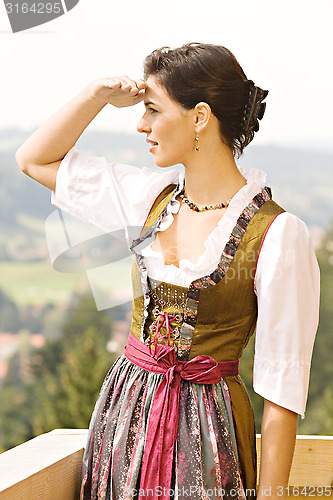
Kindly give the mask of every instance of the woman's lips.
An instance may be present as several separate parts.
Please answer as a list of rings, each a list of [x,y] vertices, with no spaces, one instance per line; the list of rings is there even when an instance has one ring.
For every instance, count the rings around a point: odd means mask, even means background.
[[[146,141],[150,146],[150,147],[149,151],[151,152],[155,151],[154,150],[158,145],[158,143],[147,138]]]

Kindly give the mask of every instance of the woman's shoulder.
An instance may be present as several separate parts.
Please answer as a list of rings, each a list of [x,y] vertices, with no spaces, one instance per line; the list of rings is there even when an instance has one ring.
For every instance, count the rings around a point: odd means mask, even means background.
[[[268,266],[274,266],[275,262],[278,266],[282,266],[296,273],[298,268],[304,266],[318,270],[318,266],[313,243],[310,232],[305,222],[296,215],[285,210],[276,216],[268,228],[261,246],[258,262],[258,270],[263,262],[267,261]]]
[[[276,216],[273,220],[270,227],[267,235],[271,238],[282,238],[290,240],[296,240],[300,238],[303,240],[306,239],[306,240],[311,239],[309,230],[305,222],[298,216],[283,209],[280,212],[278,209],[282,207],[276,204],[277,207],[277,212]]]

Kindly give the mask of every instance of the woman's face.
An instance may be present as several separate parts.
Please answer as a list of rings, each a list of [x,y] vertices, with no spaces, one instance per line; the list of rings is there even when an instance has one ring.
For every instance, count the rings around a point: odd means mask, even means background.
[[[150,151],[153,155],[155,164],[160,167],[168,167],[179,163],[186,164],[195,151],[195,131],[194,127],[195,123],[194,110],[187,110],[181,105],[170,98],[166,90],[156,82],[153,76],[148,78],[147,82],[148,86],[145,91],[144,104],[146,109],[144,114],[138,124],[136,129],[141,133],[146,133]]]

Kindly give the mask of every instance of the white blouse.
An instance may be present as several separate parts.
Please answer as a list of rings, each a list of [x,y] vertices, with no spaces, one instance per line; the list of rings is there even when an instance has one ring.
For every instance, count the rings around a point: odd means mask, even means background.
[[[308,391],[309,377],[313,345],[318,322],[319,300],[319,269],[307,227],[296,215],[285,212],[276,217],[267,232],[259,255],[255,279],[255,291],[258,303],[258,316],[256,329],[253,388],[262,397],[304,416]],[[156,197],[170,183],[179,184],[179,190],[174,194],[164,217],[157,230],[165,231],[173,221],[173,214],[178,212],[180,204],[175,198],[183,186],[184,174],[177,169],[155,170],[108,162],[103,158],[84,156],[74,147],[61,162],[57,176],[56,188],[51,200],[55,206],[86,222],[91,223],[106,233],[125,229],[129,244],[133,238],[133,228],[141,228]],[[262,170],[252,169],[247,173],[239,167],[247,182],[234,196],[217,226],[209,235],[205,243],[206,250],[195,263],[183,258],[178,267],[164,264],[163,255],[151,249],[151,244],[142,250],[150,278],[186,287],[196,278],[209,274],[217,267],[222,251],[242,210],[265,185],[266,175]]]

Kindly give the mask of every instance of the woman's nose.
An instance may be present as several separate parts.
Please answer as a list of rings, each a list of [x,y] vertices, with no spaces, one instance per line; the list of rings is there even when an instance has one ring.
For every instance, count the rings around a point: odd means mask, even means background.
[[[138,123],[137,126],[137,131],[140,133],[145,133],[150,132],[150,127],[146,120],[145,121],[144,116],[142,116],[142,117]]]

